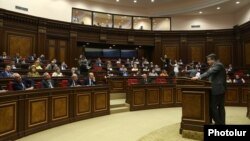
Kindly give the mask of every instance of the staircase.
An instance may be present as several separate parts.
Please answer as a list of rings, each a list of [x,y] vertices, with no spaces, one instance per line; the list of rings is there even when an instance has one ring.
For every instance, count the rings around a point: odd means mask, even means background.
[[[125,103],[125,101],[126,93],[111,93],[110,96],[110,113],[113,114],[117,113],[128,112],[129,110],[129,104]]]

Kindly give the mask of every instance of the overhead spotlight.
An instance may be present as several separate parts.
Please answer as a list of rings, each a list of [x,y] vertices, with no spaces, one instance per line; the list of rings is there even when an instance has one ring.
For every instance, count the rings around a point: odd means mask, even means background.
[[[138,47],[141,48],[141,46]]]
[[[199,14],[202,14],[204,12],[200,11],[199,10]]]
[[[113,45],[113,47],[115,46],[117,45]]]
[[[137,3],[137,0],[132,1],[135,3]]]
[[[116,2],[119,2],[119,0],[116,0]]]
[[[236,1],[236,4],[240,4],[240,1]]]
[[[222,8],[220,7],[215,8],[218,10],[219,10]]]
[[[155,0],[151,0],[152,3],[156,1]]]
[[[110,49],[112,49],[111,45],[109,48]]]

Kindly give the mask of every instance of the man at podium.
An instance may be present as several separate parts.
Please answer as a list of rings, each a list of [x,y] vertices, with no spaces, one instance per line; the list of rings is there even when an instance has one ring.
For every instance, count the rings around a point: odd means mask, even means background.
[[[210,54],[206,57],[207,59],[207,63],[209,64],[210,68],[205,72],[199,76],[193,77],[190,79],[195,80],[206,78],[208,77],[210,82],[211,82],[211,86],[212,88],[210,98],[210,110],[211,116],[215,123],[215,124],[224,125],[225,123],[225,109],[224,105],[225,101],[226,81],[226,72],[224,66],[217,58],[216,54]]]

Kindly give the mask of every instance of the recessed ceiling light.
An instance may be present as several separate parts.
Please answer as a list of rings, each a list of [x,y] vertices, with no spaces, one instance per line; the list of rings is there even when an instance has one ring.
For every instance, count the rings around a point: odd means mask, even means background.
[[[199,14],[202,14],[204,12],[200,11],[199,10]]]
[[[240,4],[240,1],[236,1],[236,4]]]
[[[219,10],[222,8],[220,7],[215,8],[218,10]]]
[[[116,2],[119,2],[119,0],[116,0]]]
[[[155,0],[151,0],[151,2],[155,2]]]
[[[135,3],[137,3],[137,0],[132,1]]]

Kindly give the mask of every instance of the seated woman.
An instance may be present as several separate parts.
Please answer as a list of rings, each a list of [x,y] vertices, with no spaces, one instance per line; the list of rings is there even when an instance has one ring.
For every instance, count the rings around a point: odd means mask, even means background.
[[[61,72],[59,67],[56,67],[55,70],[56,71],[52,73],[52,77],[63,77],[63,74]]]
[[[34,64],[37,70],[42,70],[43,68],[41,66],[40,59],[37,59]]]
[[[162,70],[162,73],[161,71],[160,76],[168,76],[168,74],[166,70]]]
[[[133,71],[138,71],[139,70],[137,66],[137,64],[134,64],[132,69],[130,70]]]
[[[235,80],[234,78],[233,83],[240,84],[246,83],[244,82],[246,81],[242,78],[240,78],[240,76],[236,74],[235,76]]]
[[[38,73],[35,65],[31,65],[33,66],[30,66],[30,70],[27,75],[29,77],[40,77],[40,74]]]
[[[226,80],[227,83],[232,83],[232,80],[229,75],[227,75]]]

